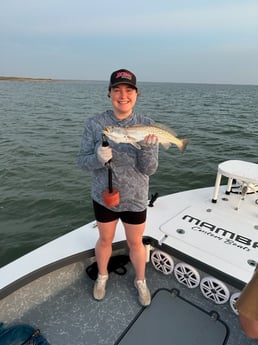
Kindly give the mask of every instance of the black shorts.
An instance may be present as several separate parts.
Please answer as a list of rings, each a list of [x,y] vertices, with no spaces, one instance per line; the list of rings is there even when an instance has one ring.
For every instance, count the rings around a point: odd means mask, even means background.
[[[146,220],[147,209],[144,210],[139,212],[127,211],[119,212],[113,211],[101,205],[93,200],[93,207],[95,215],[95,219],[100,222],[105,223],[113,221],[119,219],[121,219],[122,222],[130,224],[141,224],[145,222]]]

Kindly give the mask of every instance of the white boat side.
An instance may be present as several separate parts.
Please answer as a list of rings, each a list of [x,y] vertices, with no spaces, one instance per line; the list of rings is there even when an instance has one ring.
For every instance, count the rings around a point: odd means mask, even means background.
[[[171,194],[159,198],[153,207],[148,208],[148,213],[146,230],[144,236],[155,240],[161,247],[166,246],[212,268],[244,283],[248,282],[252,275],[255,263],[258,262],[258,210],[257,193],[246,194],[245,200],[241,200],[241,195],[232,193],[225,196],[225,187],[221,186],[219,192],[217,204],[212,203],[213,187],[204,188]],[[76,256],[94,248],[98,235],[97,227],[94,221],[42,246],[5,266],[0,269],[0,291],[8,290],[9,287],[37,272],[60,261]],[[114,242],[125,241],[125,235],[122,226],[119,222]]]

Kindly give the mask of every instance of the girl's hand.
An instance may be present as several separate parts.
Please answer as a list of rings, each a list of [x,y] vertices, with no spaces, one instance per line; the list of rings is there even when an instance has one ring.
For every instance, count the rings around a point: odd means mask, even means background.
[[[154,145],[158,144],[158,138],[157,136],[153,134],[151,134],[147,135],[144,139],[144,143],[150,145]]]
[[[99,148],[97,150],[97,156],[100,163],[104,165],[112,159],[112,149],[108,146],[99,146]]]

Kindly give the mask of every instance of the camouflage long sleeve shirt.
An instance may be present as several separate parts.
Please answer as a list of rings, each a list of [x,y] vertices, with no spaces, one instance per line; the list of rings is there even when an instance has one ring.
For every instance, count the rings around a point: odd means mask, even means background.
[[[149,185],[149,176],[156,172],[158,165],[158,145],[152,145],[142,144],[140,150],[130,144],[116,143],[110,140],[109,144],[112,149],[112,160],[111,164],[112,170],[112,180],[113,188],[119,189],[120,197],[120,204],[111,209],[117,211],[143,211],[147,205]],[[100,204],[105,206],[103,201],[102,194],[104,190],[108,188],[108,169],[100,163],[97,157],[97,149],[102,143],[102,131],[105,126],[112,126],[129,127],[138,124],[151,124],[154,122],[147,117],[141,116],[133,112],[127,119],[120,120],[115,117],[114,112],[110,110],[87,119],[83,133],[78,158],[78,164],[83,170],[90,171],[92,175],[92,182],[91,195],[93,199]]]

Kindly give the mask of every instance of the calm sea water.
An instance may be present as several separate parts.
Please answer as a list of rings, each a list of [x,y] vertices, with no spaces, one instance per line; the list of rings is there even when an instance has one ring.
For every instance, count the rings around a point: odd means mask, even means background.
[[[90,198],[90,177],[77,167],[76,158],[85,119],[95,113],[110,108],[110,102],[107,96],[107,82],[67,81],[37,82],[0,82],[0,252],[0,262],[1,266],[39,246],[92,220],[93,216]],[[218,162],[230,159],[240,159],[257,163],[258,141],[258,121],[257,117],[258,101],[258,86],[253,86],[153,83],[140,83],[141,94],[136,107],[137,111],[173,128],[179,137],[188,137],[191,141],[184,155],[179,153],[176,147],[171,147],[167,152],[160,147],[159,169],[151,179],[150,194],[157,192],[161,195],[187,189],[214,185]]]

